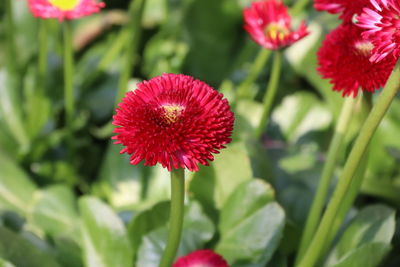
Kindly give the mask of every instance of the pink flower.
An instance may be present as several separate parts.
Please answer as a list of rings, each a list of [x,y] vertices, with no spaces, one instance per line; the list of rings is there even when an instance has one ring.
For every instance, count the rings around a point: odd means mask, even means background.
[[[371,41],[374,46],[370,60],[375,62],[379,62],[388,56],[392,56],[397,59],[400,55],[400,5],[399,1],[389,0],[371,0],[372,8],[365,8],[362,14],[356,19],[359,21],[357,25],[365,30],[362,35],[364,39]]]
[[[172,267],[229,267],[229,266],[225,260],[219,255],[215,253],[211,250],[197,250],[185,256],[180,258],[174,263]]]
[[[145,165],[151,166],[159,163],[168,170],[186,167],[189,171],[198,171],[198,164],[208,165],[214,158],[212,154],[219,153],[219,149],[223,148],[231,141],[230,137],[233,129],[234,117],[227,100],[220,94],[204,82],[196,80],[189,76],[173,74],[164,74],[138,84],[136,91],[128,92],[113,117],[113,125],[120,126],[113,131],[119,135],[114,136],[115,143],[126,146],[121,152],[131,154],[130,163],[135,165],[145,159]]]
[[[332,14],[340,14],[340,18],[344,20],[344,22],[351,22],[354,15],[362,13],[363,8],[371,6],[368,0],[314,0],[314,8],[320,11],[326,11]]]
[[[317,54],[319,67],[318,70],[324,78],[328,78],[333,85],[333,90],[338,91],[342,91],[343,96],[353,95],[355,97],[360,89],[370,92],[373,92],[384,86],[396,62],[393,58],[387,58],[382,60],[378,63],[370,62],[369,59],[372,53],[373,48],[373,44],[361,37],[362,29],[352,24],[343,24],[327,35],[322,45]]]
[[[244,9],[243,14],[245,23],[244,28],[250,35],[251,38],[257,43],[267,49],[276,50],[290,45],[308,35],[308,32],[304,22],[301,23],[297,31],[293,31],[291,28],[291,18],[288,13],[287,8],[280,0],[265,0],[263,1],[253,2],[250,7]]]
[[[99,10],[106,5],[102,2],[98,3],[96,0],[28,0],[28,4],[31,11],[34,16],[45,19],[56,18],[61,21],[65,19],[70,20],[75,19],[95,13],[101,11]]]

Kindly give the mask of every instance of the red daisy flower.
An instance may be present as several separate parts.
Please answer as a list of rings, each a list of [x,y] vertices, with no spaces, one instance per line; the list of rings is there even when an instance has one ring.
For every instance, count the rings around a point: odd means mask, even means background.
[[[28,0],[28,4],[31,11],[34,16],[45,19],[56,18],[62,21],[65,19],[72,20],[70,19],[75,19],[95,13],[101,11],[99,10],[106,5],[102,2],[99,3],[95,0]]]
[[[120,152],[131,154],[130,163],[135,165],[145,159],[145,165],[151,166],[160,163],[169,170],[173,168],[186,168],[191,171],[198,171],[198,163],[205,165],[214,158],[212,153],[216,153],[231,141],[230,137],[233,130],[234,116],[226,99],[211,87],[202,81],[194,80],[191,76],[172,74],[164,74],[138,84],[136,91],[128,92],[113,117],[113,124],[119,127],[113,131],[119,135],[113,136],[117,144],[121,143],[126,147]]]
[[[251,38],[257,43],[265,48],[275,50],[288,46],[308,35],[308,32],[304,20],[299,26],[298,30],[294,31],[291,28],[291,18],[288,13],[287,8],[284,3],[278,0],[265,0],[267,1],[252,2],[251,6],[244,9],[243,14],[245,23],[244,28],[250,35]]]
[[[343,96],[348,96],[352,94],[356,96],[360,88],[365,91],[373,92],[383,86],[386,82],[395,64],[395,60],[392,58],[385,59],[378,63],[374,63],[369,61],[373,48],[373,44],[365,40],[361,37],[362,29],[351,24],[343,24],[327,35],[322,45],[317,54],[319,67],[318,70],[324,78],[329,78],[334,90],[339,91],[343,91]]]
[[[371,0],[372,8],[365,8],[362,14],[357,18],[358,22],[357,25],[365,29],[362,35],[366,40],[370,40],[374,46],[373,54],[369,60],[377,62],[382,60],[389,55],[393,56],[397,59],[400,55],[400,2],[391,0]]]
[[[347,22],[351,22],[355,14],[360,14],[365,7],[371,7],[369,0],[314,0],[314,8],[320,11],[326,11],[332,14],[340,14],[340,18]]]
[[[223,258],[223,257],[215,253],[211,250],[197,250],[185,256],[180,258],[174,263],[172,267],[226,267],[230,267],[227,263]]]

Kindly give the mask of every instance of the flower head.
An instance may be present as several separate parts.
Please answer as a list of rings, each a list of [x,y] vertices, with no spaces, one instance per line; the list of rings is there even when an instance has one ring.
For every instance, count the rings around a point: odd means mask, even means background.
[[[347,22],[351,22],[354,15],[362,13],[363,8],[371,6],[369,0],[314,0],[314,8],[320,11],[326,11],[332,14],[340,14],[340,18]]]
[[[220,94],[204,82],[196,80],[189,76],[173,74],[164,74],[138,84],[136,91],[128,92],[117,110],[116,114],[113,118],[113,124],[119,127],[113,131],[119,135],[114,136],[115,141],[126,147],[120,152],[131,154],[130,163],[135,165],[145,159],[145,164],[150,166],[160,163],[169,170],[173,168],[186,168],[191,171],[198,171],[198,163],[208,166],[208,161],[213,161],[212,153],[216,153],[231,141],[230,137],[233,129],[234,117],[227,100]]]
[[[253,2],[250,7],[244,9],[243,14],[245,23],[244,27],[254,41],[265,48],[275,50],[288,46],[308,35],[308,31],[303,21],[295,32],[291,28],[291,18],[288,13],[287,8],[281,0],[262,0],[264,1]]]
[[[95,0],[28,0],[28,4],[31,11],[34,16],[45,19],[56,18],[62,21],[66,19],[70,20],[75,19],[95,13],[101,11],[99,10],[106,5],[102,2],[99,3]]]
[[[358,22],[358,26],[365,29],[362,35],[366,40],[369,40],[373,43],[374,47],[370,60],[377,62],[382,60],[388,56],[392,56],[397,59],[400,55],[400,5],[399,1],[391,0],[371,0],[372,8],[365,8],[362,14],[357,18]]]
[[[395,60],[392,58],[385,59],[378,63],[374,63],[369,61],[374,45],[370,42],[365,40],[361,37],[362,29],[352,24],[343,24],[327,35],[322,45],[317,54],[319,67],[318,70],[324,78],[330,79],[334,90],[343,92],[343,96],[348,96],[352,94],[355,98],[359,89],[370,92],[374,92],[385,84],[395,64]]]
[[[219,255],[215,253],[211,250],[197,250],[185,256],[180,258],[174,263],[172,267],[229,267],[229,266],[225,260]]]

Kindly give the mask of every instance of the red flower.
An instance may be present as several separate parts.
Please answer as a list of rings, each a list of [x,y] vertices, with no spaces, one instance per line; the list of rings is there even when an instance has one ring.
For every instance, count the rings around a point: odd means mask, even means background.
[[[304,22],[302,22],[297,31],[292,31],[291,26],[291,18],[288,13],[287,8],[280,0],[267,0],[265,1],[253,2],[250,7],[244,9],[243,14],[245,23],[244,28],[255,42],[267,49],[276,50],[290,45],[308,35],[307,29]]]
[[[220,94],[204,82],[196,80],[189,76],[173,74],[164,74],[138,84],[136,91],[128,92],[113,117],[113,124],[119,127],[113,131],[119,135],[113,136],[117,144],[121,143],[126,147],[120,152],[131,154],[130,163],[135,165],[145,159],[145,165],[151,166],[158,163],[170,170],[174,168],[186,168],[191,171],[198,171],[198,163],[205,165],[214,159],[212,153],[216,153],[231,141],[230,137],[233,129],[234,117],[227,100]]]
[[[180,258],[174,263],[172,267],[201,267],[199,266],[208,267],[229,267],[229,266],[225,260],[219,255],[215,253],[211,250],[197,250],[185,256]]]
[[[59,19],[61,21],[65,19],[72,20],[70,19],[75,19],[95,13],[101,11],[99,10],[105,6],[105,4],[101,2],[99,3],[94,0],[28,0],[28,4],[31,11],[35,17],[39,17],[44,19],[55,18]]]
[[[365,91],[373,92],[383,86],[386,82],[395,64],[395,60],[387,58],[378,63],[373,63],[369,61],[373,47],[372,43],[361,38],[362,29],[351,24],[343,24],[329,34],[327,36],[317,54],[319,67],[318,70],[324,78],[330,78],[333,85],[333,89],[337,91],[343,91],[343,96],[347,96],[351,95],[356,96],[360,88]]]
[[[397,59],[400,55],[400,32],[399,28],[400,24],[400,5],[399,1],[387,0],[371,0],[371,4],[373,4],[374,8],[365,8],[362,14],[358,18],[358,25],[366,30],[362,35],[366,40],[370,40],[374,45],[373,53],[370,60],[377,62],[382,60],[389,55],[393,56]]]
[[[355,14],[360,14],[365,7],[371,7],[369,0],[314,0],[314,8],[320,11],[326,11],[332,14],[340,14],[340,18],[347,22],[351,22]]]

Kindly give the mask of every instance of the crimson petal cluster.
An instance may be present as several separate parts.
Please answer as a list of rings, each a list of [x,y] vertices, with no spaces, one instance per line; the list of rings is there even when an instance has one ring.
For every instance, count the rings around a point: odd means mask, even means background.
[[[291,17],[289,16],[287,8],[282,1],[276,0],[263,0],[265,1],[252,2],[251,6],[244,9],[243,14],[245,23],[244,27],[254,41],[264,48],[272,50],[277,50],[290,45],[308,35],[307,27],[303,21],[297,30],[292,30],[291,25]]]
[[[159,163],[170,171],[179,168],[186,168],[191,171],[198,171],[198,164],[208,165],[214,158],[213,154],[219,153],[219,149],[223,148],[231,141],[230,137],[233,131],[234,117],[227,100],[210,86],[203,82],[181,74],[164,74],[138,84],[135,91],[128,92],[120,104],[113,118],[113,125],[120,126],[113,131],[118,135],[113,137],[117,143],[126,146],[121,152],[131,154],[130,163],[137,164],[144,159],[146,165],[151,166]]]
[[[34,16],[45,19],[55,18],[59,20],[59,21],[76,19],[85,16],[98,12],[106,5],[102,2],[98,2],[95,0],[37,0],[28,0],[28,4],[31,11]]]
[[[338,91],[342,91],[343,96],[357,96],[360,87],[364,91],[373,92],[384,85],[390,74],[396,61],[392,58],[387,58],[377,63],[372,63],[369,59],[372,53],[373,46],[371,42],[364,40],[361,35],[362,29],[352,24],[342,24],[330,33],[326,37],[322,45],[317,54],[319,67],[318,70],[324,78],[330,78],[334,90]]]
[[[319,11],[326,11],[332,14],[340,14],[340,18],[345,22],[351,22],[355,14],[360,14],[364,8],[372,6],[368,0],[314,0],[314,8]]]
[[[198,250],[180,258],[174,263],[172,267],[197,267],[201,266],[208,267],[230,267],[227,263],[223,258],[223,257],[215,253],[211,250]]]
[[[400,55],[400,5],[399,1],[389,0],[371,0],[373,7],[369,8],[365,8],[363,13],[358,18],[358,26],[364,29],[363,36],[366,39],[370,40],[374,45],[373,54],[371,57],[371,61],[378,62],[382,60],[387,56],[391,56],[398,59]]]

